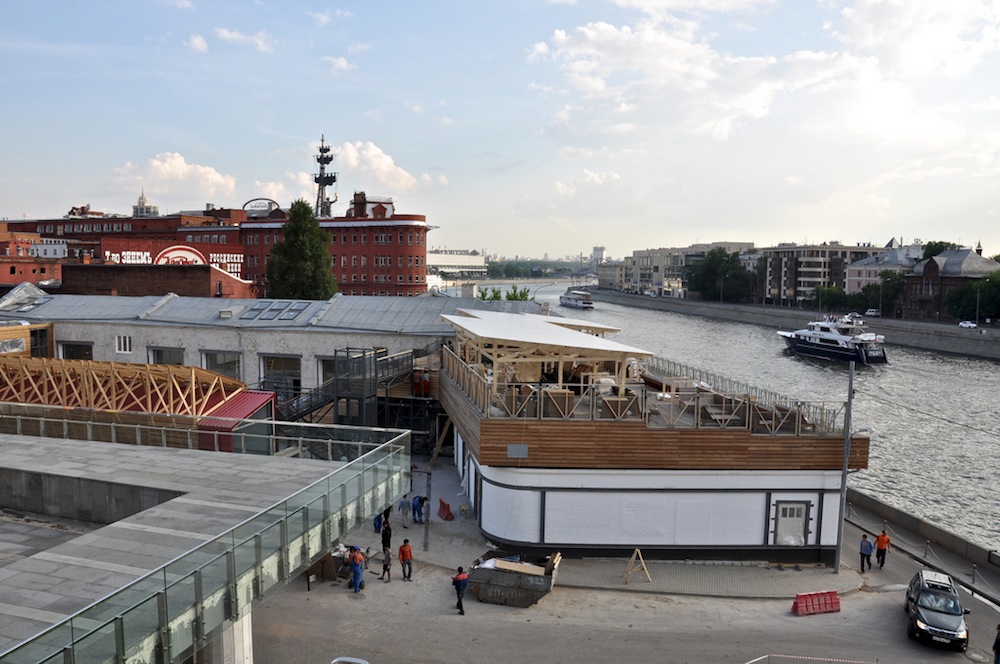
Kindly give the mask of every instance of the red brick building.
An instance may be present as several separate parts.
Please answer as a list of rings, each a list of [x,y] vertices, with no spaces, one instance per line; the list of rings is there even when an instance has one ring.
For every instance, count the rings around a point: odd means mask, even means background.
[[[62,285],[57,292],[65,294],[131,296],[164,295],[168,293],[189,297],[251,298],[257,297],[253,284],[238,278],[228,272],[213,265],[201,264],[137,264],[129,265],[107,264],[77,264],[64,264],[62,274]]]
[[[55,258],[45,258],[32,254],[32,249],[41,243],[40,234],[16,228],[9,228],[8,223],[0,223],[0,285],[10,286],[28,282],[38,285],[61,280],[61,261]]]
[[[77,207],[70,212],[78,212],[59,219],[8,222],[12,231],[33,233],[42,238],[53,238],[68,242],[68,262],[82,262],[85,258],[94,264],[135,265],[212,265],[252,284],[258,296],[266,296],[265,270],[271,247],[282,238],[282,228],[289,214],[275,203],[261,213],[251,216],[245,209],[217,209],[212,206],[201,212],[185,212],[161,216],[110,217],[101,213],[80,214]],[[320,226],[330,234],[331,269],[337,281],[339,292],[349,295],[415,296],[426,291],[427,221],[424,215],[397,214],[391,198],[368,198],[364,192],[357,192],[345,216],[319,218]]]

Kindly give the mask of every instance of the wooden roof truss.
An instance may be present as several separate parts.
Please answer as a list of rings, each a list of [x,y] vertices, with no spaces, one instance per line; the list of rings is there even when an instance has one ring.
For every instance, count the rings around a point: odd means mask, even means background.
[[[113,411],[126,411],[198,416],[209,414],[237,394],[245,390],[244,383],[207,370],[188,366],[111,363],[77,360],[0,356],[0,401]]]

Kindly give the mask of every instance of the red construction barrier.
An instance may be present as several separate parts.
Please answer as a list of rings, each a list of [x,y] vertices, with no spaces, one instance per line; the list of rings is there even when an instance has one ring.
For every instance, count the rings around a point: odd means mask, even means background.
[[[796,598],[792,606],[792,612],[798,615],[807,615],[819,613],[840,612],[840,600],[836,590],[797,594]]]
[[[450,508],[450,505],[441,499],[439,499],[439,508],[438,515],[442,520],[446,521],[450,521],[454,519],[453,515]]]

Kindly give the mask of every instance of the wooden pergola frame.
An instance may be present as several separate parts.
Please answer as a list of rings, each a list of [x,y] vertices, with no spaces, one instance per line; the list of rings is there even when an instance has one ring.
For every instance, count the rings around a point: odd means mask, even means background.
[[[243,382],[200,368],[187,366],[134,364],[8,356],[0,356],[0,401],[112,411],[126,411],[196,416],[208,415],[246,388]]]
[[[516,382],[531,383],[539,380],[527,380],[518,370],[518,366],[553,364],[557,366],[557,378],[554,386],[560,389],[564,388],[567,377],[566,366],[589,365],[595,367],[612,365],[615,388],[619,395],[624,393],[629,360],[651,355],[635,348],[632,352],[600,350],[575,346],[557,345],[539,342],[517,342],[495,337],[481,336],[456,325],[456,353],[467,363],[485,367],[488,363],[492,367],[494,379],[489,390],[496,396],[500,383]],[[522,380],[500,380],[499,376],[518,377]]]

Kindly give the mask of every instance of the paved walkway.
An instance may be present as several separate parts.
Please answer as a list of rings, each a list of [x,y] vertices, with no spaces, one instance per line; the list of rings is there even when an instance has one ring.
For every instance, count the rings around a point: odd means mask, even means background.
[[[628,558],[599,558],[571,559],[563,558],[558,571],[557,586],[740,598],[793,598],[799,593],[837,590],[841,595],[864,587],[864,577],[848,566],[843,566],[840,575],[823,566],[773,565],[743,562],[647,561],[650,579],[641,572],[633,573],[626,585],[625,574]],[[454,466],[448,459],[441,459],[433,472],[431,496],[431,522],[402,528],[397,510],[392,517],[394,553],[404,538],[410,539],[416,560],[421,564],[431,564],[451,570],[461,565],[467,569],[490,549],[478,528],[475,516],[462,516],[458,507],[465,501]],[[380,538],[371,526],[355,529],[347,543],[370,547],[374,553],[381,550]],[[455,520],[446,522],[436,517],[439,498],[450,504]],[[860,536],[860,531],[848,526],[844,560]],[[417,472],[413,485],[416,493],[425,493],[425,475]],[[418,460],[415,470],[426,471],[428,463]],[[373,563],[372,569],[380,569],[379,563]]]
[[[859,574],[856,568],[856,545],[864,531],[873,535],[882,529],[884,523],[876,516],[851,506],[845,524],[845,541],[840,575],[823,566],[775,565],[747,562],[647,561],[650,580],[641,572],[633,573],[625,584],[626,558],[563,559],[558,570],[557,586],[752,599],[792,599],[799,593],[835,590],[841,595],[879,584],[876,576]],[[440,459],[432,473],[431,523],[402,529],[397,510],[392,515],[394,551],[404,538],[410,538],[417,564],[432,564],[452,571],[460,565],[467,569],[489,549],[474,516],[462,516],[458,507],[465,501],[453,464],[447,459]],[[1000,569],[977,569],[973,579],[972,563],[939,547],[927,545],[918,535],[886,523],[895,550],[904,552],[923,564],[949,573],[959,582],[1000,605]],[[370,526],[357,529],[352,533],[350,544],[360,543],[378,552],[381,547],[379,537]],[[447,522],[436,517],[439,498],[448,502],[456,519]],[[425,493],[426,474],[417,472],[413,485],[416,493]],[[419,472],[428,470],[427,462],[418,459],[415,467]],[[381,569],[375,562],[372,569]]]

